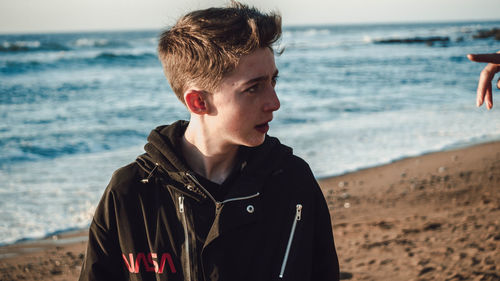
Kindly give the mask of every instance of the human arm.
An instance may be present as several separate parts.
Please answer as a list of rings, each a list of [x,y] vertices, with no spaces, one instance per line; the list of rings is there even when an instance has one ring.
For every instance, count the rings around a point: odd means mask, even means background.
[[[108,188],[104,194],[97,208],[89,230],[89,238],[80,276],[79,281],[116,280],[123,280],[122,271],[122,265],[117,258],[118,254],[120,253],[114,220],[115,215],[114,208],[114,196]]]
[[[331,219],[327,203],[321,191],[320,187],[316,183],[316,200],[315,217],[318,219],[315,227],[315,233],[314,256],[317,259],[313,262],[312,279],[310,280],[339,280],[340,276],[339,263],[335,247]]]
[[[496,53],[484,54],[467,54],[468,59],[475,62],[479,62],[488,63],[482,71],[480,75],[477,91],[477,97],[476,102],[478,107],[482,105],[486,100],[486,108],[491,109],[493,105],[492,88],[492,81],[496,73],[500,71],[500,51]],[[497,82],[497,88],[500,88],[500,78]]]

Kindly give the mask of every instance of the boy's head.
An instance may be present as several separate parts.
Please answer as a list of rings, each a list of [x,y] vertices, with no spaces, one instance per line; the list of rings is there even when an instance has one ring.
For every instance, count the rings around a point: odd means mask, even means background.
[[[241,57],[249,54],[261,48],[271,48],[273,43],[281,37],[281,18],[277,13],[263,14],[254,8],[232,1],[230,6],[226,8],[212,8],[192,12],[184,16],[171,28],[163,32],[160,38],[158,50],[160,59],[167,77],[173,90],[179,99],[184,103],[183,93],[190,87],[195,87],[212,92],[216,90],[224,77],[235,69]]]

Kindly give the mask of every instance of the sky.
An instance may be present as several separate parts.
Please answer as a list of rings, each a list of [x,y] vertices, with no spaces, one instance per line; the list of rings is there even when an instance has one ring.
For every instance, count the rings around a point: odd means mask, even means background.
[[[225,5],[229,0],[0,0],[0,33],[21,33],[75,31],[155,29],[160,29],[171,25],[182,15],[191,10]],[[500,0],[314,0],[247,0],[242,2],[256,7],[265,11],[278,10],[282,15],[284,25],[346,24],[361,23],[425,22],[484,20],[500,20]]]

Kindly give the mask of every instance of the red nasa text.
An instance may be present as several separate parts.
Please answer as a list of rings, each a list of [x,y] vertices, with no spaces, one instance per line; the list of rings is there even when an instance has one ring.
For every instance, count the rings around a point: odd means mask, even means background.
[[[130,273],[139,273],[142,265],[144,270],[148,272],[154,272],[160,274],[165,273],[165,266],[167,263],[171,273],[176,273],[176,271],[171,255],[167,253],[162,254],[161,258],[158,263],[158,257],[157,253],[137,253],[137,254],[134,260],[134,253],[129,253],[128,257],[122,252],[122,256],[126,266]]]

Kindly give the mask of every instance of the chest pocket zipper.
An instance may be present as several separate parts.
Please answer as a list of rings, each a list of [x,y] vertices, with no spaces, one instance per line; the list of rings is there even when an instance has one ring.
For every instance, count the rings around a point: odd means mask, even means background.
[[[295,216],[290,233],[289,237],[288,242],[283,260],[279,276],[280,279],[282,279],[284,275],[284,273],[288,258],[294,236],[297,223],[297,222],[301,220],[302,205],[297,203],[296,207],[296,211]]]
[[[182,195],[180,196],[179,197],[179,211],[181,214],[182,218],[182,222],[184,230],[185,240],[186,261],[186,267],[187,269],[185,273],[187,278],[187,280],[191,281],[191,272],[190,259],[189,238],[187,227],[187,223],[186,218],[184,207],[184,196]]]

